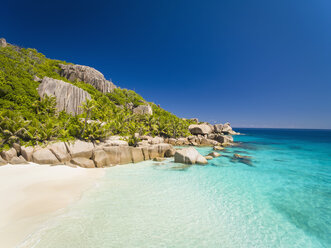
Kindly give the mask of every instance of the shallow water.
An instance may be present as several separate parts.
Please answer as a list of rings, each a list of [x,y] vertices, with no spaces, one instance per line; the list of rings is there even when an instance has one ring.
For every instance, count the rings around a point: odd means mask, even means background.
[[[173,163],[169,160],[162,163],[148,161],[140,163],[114,167],[107,169],[106,176],[98,183],[97,187],[85,193],[81,200],[70,207],[67,211],[48,222],[42,229],[27,240],[22,247],[62,248],[69,247],[216,247],[331,247],[331,131],[293,130],[237,129],[247,135],[236,136],[234,140],[239,141],[239,145],[220,152],[223,156],[213,159],[205,166],[187,166]],[[251,167],[239,160],[231,159],[234,153],[252,157]],[[202,155],[210,152],[211,148],[199,148]]]

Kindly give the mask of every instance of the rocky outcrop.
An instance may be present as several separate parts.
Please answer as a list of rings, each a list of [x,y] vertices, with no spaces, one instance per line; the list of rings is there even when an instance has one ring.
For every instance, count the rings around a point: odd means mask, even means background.
[[[5,39],[4,38],[0,38],[0,48],[3,48],[7,46],[7,43]]]
[[[56,157],[59,161],[64,163],[65,162],[69,161],[71,157],[69,153],[68,152],[66,144],[63,142],[59,142],[48,145],[48,148]]]
[[[72,158],[81,157],[88,158],[88,159],[92,157],[92,155],[94,147],[93,143],[89,142],[85,142],[80,140],[76,140],[75,142],[68,142],[67,144],[67,148]]]
[[[136,147],[128,146],[126,142],[112,143],[106,142],[95,145],[93,143],[79,140],[72,142],[60,142],[52,143],[45,147],[29,147],[21,146],[19,150],[22,155],[20,156],[16,149],[12,148],[7,151],[2,151],[0,159],[0,166],[8,163],[15,164],[21,164],[29,162],[52,165],[63,164],[74,167],[78,166],[86,168],[98,168],[130,163],[137,163],[146,160],[157,158],[170,157],[175,154],[175,150],[171,145],[166,143],[152,144],[147,144],[146,146]],[[108,141],[122,141],[114,137],[110,137]],[[3,156],[7,159],[2,159]]]
[[[203,135],[212,133],[213,129],[208,125],[207,124],[203,124],[195,125],[197,124],[193,124],[189,126],[189,132],[190,130],[191,134],[196,135]]]
[[[25,160],[28,161],[32,161],[32,154],[33,156],[34,147],[29,146],[29,147],[22,146],[21,149],[21,153]]]
[[[223,125],[224,124],[215,124],[214,127],[214,132],[217,133],[222,133]]]
[[[92,67],[80,65],[68,65],[60,64],[60,66],[61,70],[60,75],[66,78],[71,81],[77,81],[75,80],[81,81],[87,83],[91,85],[98,90],[103,93],[109,93],[113,91],[116,87],[113,83],[105,79],[104,75],[100,72]]]
[[[176,151],[175,149],[171,147],[172,148],[167,149],[164,154],[164,157],[173,157],[175,155]]]
[[[175,163],[194,164],[205,164],[209,163],[207,161],[195,148],[191,147],[190,148],[186,148],[179,150],[177,150],[174,156],[175,160]]]
[[[77,157],[79,158],[74,158],[70,160],[70,164],[71,163],[74,165],[79,166],[85,168],[95,168],[95,165],[93,160],[82,157]]]
[[[15,148],[10,148],[10,149],[6,151],[2,151],[1,154],[2,158],[6,161],[8,162],[13,158],[17,156],[17,152]]]
[[[56,97],[56,106],[58,111],[65,111],[71,114],[79,114],[83,112],[83,111],[80,107],[84,101],[91,99],[91,96],[85,91],[69,83],[51,78],[47,77],[44,77],[41,83],[38,88],[38,93],[42,99],[45,95]]]
[[[133,109],[133,113],[135,114],[142,115],[146,114],[148,115],[152,115],[153,113],[152,107],[149,105],[141,105],[137,106],[137,107]]]
[[[229,135],[219,135],[221,134],[217,135],[214,137],[214,141],[215,140],[220,143],[222,143],[220,144],[226,143],[228,144],[233,142],[233,137]]]
[[[60,162],[56,157],[49,149],[45,148],[35,148],[32,156],[32,160],[34,163],[41,164],[59,164]]]
[[[109,157],[106,152],[102,149],[98,149],[93,151],[92,159],[97,167],[99,167],[99,168],[111,165],[111,162]]]
[[[240,133],[235,132],[230,125],[231,124],[227,122],[227,123],[224,124],[222,129],[222,133],[230,135],[237,135]]]
[[[26,164],[27,162],[22,155],[18,157],[17,156],[13,157],[9,162],[11,164]]]
[[[201,138],[200,141],[200,145],[203,146],[213,146],[218,145],[218,141],[217,141],[210,139],[205,138]]]
[[[143,151],[141,147],[132,147],[131,149],[132,161],[133,163],[137,163],[143,161],[144,161],[144,156]]]

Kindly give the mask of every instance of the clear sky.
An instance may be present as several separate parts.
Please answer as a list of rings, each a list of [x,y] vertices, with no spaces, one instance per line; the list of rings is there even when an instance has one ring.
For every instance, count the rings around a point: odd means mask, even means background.
[[[219,122],[230,121],[233,126],[250,127],[331,128],[331,0],[171,0],[65,1],[12,1],[0,1],[0,37],[5,37],[9,43],[36,48],[48,57],[95,67],[118,86],[135,90],[145,98],[182,117],[197,117],[202,121]]]

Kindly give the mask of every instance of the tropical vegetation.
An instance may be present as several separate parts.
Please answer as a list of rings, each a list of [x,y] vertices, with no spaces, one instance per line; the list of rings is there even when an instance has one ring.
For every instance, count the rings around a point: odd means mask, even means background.
[[[69,64],[64,61],[54,60],[48,58],[34,49],[27,49],[10,45],[0,49],[0,149],[7,149],[14,143],[32,145],[44,143],[55,140],[62,140],[83,139],[97,142],[104,139],[110,135],[120,135],[127,138],[132,146],[139,141],[136,134],[169,137],[189,136],[188,127],[190,121],[180,118],[152,103],[153,115],[137,115],[132,113],[132,108],[147,103],[140,95],[131,90],[116,88],[112,93],[104,94],[97,90],[91,85],[79,81],[71,82],[59,75],[60,68],[58,64]],[[75,85],[85,90],[91,95],[92,99],[82,105],[83,113],[76,116],[56,111],[56,98],[50,97],[39,98],[37,90],[39,84],[33,77],[43,78],[45,76],[62,80]]]

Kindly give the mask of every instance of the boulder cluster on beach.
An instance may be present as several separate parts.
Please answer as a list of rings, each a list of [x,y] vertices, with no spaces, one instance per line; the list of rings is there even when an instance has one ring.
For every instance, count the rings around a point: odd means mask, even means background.
[[[213,146],[215,150],[223,150],[225,146],[231,145],[233,141],[232,135],[236,134],[228,123],[223,125],[219,124],[213,126],[209,124],[204,123],[202,124],[194,124],[189,127],[192,136],[177,139],[147,136],[137,136],[141,141],[137,143],[136,147],[130,146],[124,137],[116,136],[111,136],[102,142],[95,143],[78,140],[70,142],[58,142],[50,143],[46,146],[21,146],[15,143],[12,148],[6,151],[1,151],[0,166],[8,163],[13,164],[23,164],[29,162],[33,162],[39,164],[48,164],[52,165],[63,164],[74,167],[77,166],[89,168],[112,166],[121,164],[134,163],[140,162],[146,160],[162,161],[164,157],[174,157],[174,161],[179,163],[196,164],[206,164],[208,160],[219,156],[217,152],[213,152],[204,157],[193,147],[175,149],[172,145],[181,146]]]
[[[6,151],[2,151],[0,163],[4,164],[8,163],[13,164],[23,164],[29,162],[33,162],[39,164],[50,164],[52,165],[63,164],[75,167],[78,166],[89,168],[111,166],[121,164],[134,163],[157,158],[169,157],[174,155],[175,151],[171,144],[159,143],[136,147],[129,146],[127,142],[122,140],[117,136],[113,136],[103,142],[98,144],[78,140],[71,142],[60,142],[52,143],[44,147],[38,146],[33,147],[31,146],[27,147],[23,146],[22,147],[17,144],[12,148]]]

